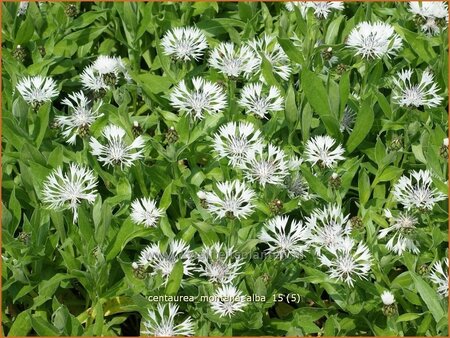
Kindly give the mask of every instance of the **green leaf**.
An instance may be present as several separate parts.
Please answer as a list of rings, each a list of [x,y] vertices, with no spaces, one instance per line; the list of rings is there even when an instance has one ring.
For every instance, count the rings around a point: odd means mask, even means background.
[[[30,316],[31,318],[31,323],[33,328],[39,336],[60,336],[60,333],[55,326],[51,324],[41,317],[39,316]]]
[[[418,291],[422,299],[432,314],[436,322],[438,322],[445,316],[445,312],[443,308],[436,292],[432,287],[419,276],[415,272],[410,271],[411,276]]]
[[[372,109],[372,104],[370,98],[363,101],[358,112],[355,123],[354,128],[347,142],[346,147],[349,153],[355,150],[360,143],[364,140],[369,133],[372,127],[374,120],[374,113]]]
[[[183,264],[181,260],[179,260],[174,266],[169,278],[165,292],[165,294],[169,296],[173,296],[176,295],[180,287],[183,275]]]
[[[302,73],[301,77],[302,87],[309,103],[312,107],[315,112],[317,112],[320,118],[324,124],[327,131],[330,135],[336,138],[340,135],[339,124],[335,114],[332,114],[328,99],[328,95],[326,90],[321,79],[317,75],[310,71],[305,69]]]
[[[32,328],[32,325],[30,319],[30,314],[29,310],[22,312],[18,314],[13,323],[8,333],[8,337],[19,336],[27,336],[30,332]]]
[[[358,181],[359,201],[361,205],[365,205],[369,199],[371,194],[371,187],[369,178],[365,170],[361,168],[361,169],[359,173]]]
[[[402,322],[409,322],[414,320],[422,316],[424,314],[420,313],[407,313],[400,315],[396,320],[397,323]]]
[[[27,15],[25,21],[23,21],[16,35],[15,42],[16,45],[27,43],[32,37],[34,33],[35,28],[34,25],[34,20],[32,16],[31,15]]]
[[[287,121],[290,125],[296,123],[299,119],[299,113],[296,105],[295,98],[295,93],[293,88],[291,84],[288,88],[286,95],[285,108],[285,116]]]

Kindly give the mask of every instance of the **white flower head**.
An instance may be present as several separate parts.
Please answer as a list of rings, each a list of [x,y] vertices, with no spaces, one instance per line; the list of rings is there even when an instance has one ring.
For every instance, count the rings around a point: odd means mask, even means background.
[[[207,277],[211,283],[227,284],[232,282],[240,273],[240,269],[244,263],[243,259],[237,254],[233,247],[228,247],[221,243],[216,243],[210,246],[204,246],[201,251],[197,256],[198,267],[196,271],[200,272],[200,276]]]
[[[178,305],[170,303],[158,303],[156,311],[152,310],[148,310],[148,319],[143,320],[144,329],[141,331],[141,335],[153,336],[160,337],[189,336],[194,334],[194,324],[191,317],[187,317],[184,321],[179,324],[176,324],[175,317],[180,314]]]
[[[409,3],[409,8],[408,10],[418,18],[418,22],[422,31],[430,35],[435,35],[439,33],[441,29],[445,29],[448,24],[448,7],[446,2],[436,1],[413,1]]]
[[[258,129],[254,129],[254,125],[248,122],[229,122],[228,124],[222,125],[214,135],[213,140],[213,148],[218,154],[220,158],[227,158],[232,167],[237,168],[242,168],[249,152],[250,153],[254,152],[262,143],[261,133]]]
[[[159,243],[153,244],[146,247],[141,253],[138,261],[138,265],[143,267],[144,269],[151,268],[152,270],[151,274],[155,274],[159,273],[163,276],[165,286],[167,283],[171,273],[177,262],[181,260],[183,267],[183,274],[190,277],[194,268],[194,264],[193,260],[194,256],[187,243],[182,240],[171,240],[168,247],[165,251],[161,251]]]
[[[327,267],[331,277],[343,282],[352,287],[354,280],[358,277],[366,280],[371,268],[371,261],[372,257],[366,245],[361,242],[355,247],[355,241],[349,237],[345,237],[340,245],[335,247],[328,247],[327,252],[320,255],[321,264]]]
[[[248,154],[248,156],[246,160],[244,172],[247,179],[251,182],[259,182],[264,188],[266,184],[271,184],[278,185],[283,184],[284,179],[288,174],[288,163],[284,151],[278,147],[268,143],[267,147],[261,145],[253,152]]]
[[[117,84],[121,75],[129,82],[130,78],[122,59],[119,57],[113,57],[105,55],[100,55],[90,66],[86,67],[80,76],[80,79],[84,88],[96,92],[109,89]]]
[[[314,198],[314,195],[310,193],[309,186],[308,182],[298,173],[292,173],[287,176],[284,183],[288,193],[288,197],[292,199],[299,197],[301,200],[306,201]]]
[[[299,8],[301,13],[304,18],[309,8],[313,8],[315,16],[320,19],[326,19],[332,10],[340,11],[344,9],[344,1],[320,1],[316,2],[310,1],[297,1],[293,2],[287,2],[285,6],[288,11],[294,11],[295,6]]]
[[[263,84],[259,82],[257,83],[252,83],[246,84],[243,88],[241,92],[241,96],[238,102],[245,110],[249,114],[254,114],[261,118],[267,118],[268,113],[271,113],[283,110],[283,104],[284,100],[279,90],[274,86],[270,86],[270,87],[267,93],[263,93]]]
[[[29,104],[36,108],[48,101],[50,101],[59,94],[56,83],[53,79],[49,77],[37,76],[32,76],[30,77],[24,77],[17,83],[16,87],[19,92],[25,101]]]
[[[22,16],[26,15],[29,4],[29,1],[20,1],[19,6],[17,13],[17,16]]]
[[[399,180],[394,186],[393,193],[394,198],[408,210],[414,209],[425,210],[431,210],[436,203],[446,199],[446,196],[431,186],[432,184],[431,172],[427,170],[420,170],[418,171],[412,171],[409,177],[404,175]]]
[[[131,218],[135,223],[144,225],[145,228],[155,227],[159,219],[163,214],[163,210],[156,207],[156,202],[149,198],[140,198],[142,199],[137,199],[133,201],[131,207],[132,207]]]
[[[371,23],[369,22],[361,22],[351,31],[347,40],[346,45],[350,48],[354,49],[357,55],[359,55],[364,58],[369,59],[381,58],[384,56],[396,55],[397,51],[402,47],[402,41],[399,35],[395,33],[394,29],[390,24],[382,22]]]
[[[233,316],[237,312],[242,312],[244,308],[247,304],[245,300],[245,297],[242,292],[232,285],[224,285],[218,288],[213,297],[213,301],[210,302],[212,308],[215,313],[222,317],[228,316],[229,317]]]
[[[385,238],[389,233],[391,236],[385,247],[390,251],[398,255],[402,255],[404,251],[408,251],[417,254],[419,253],[419,248],[417,247],[417,243],[414,239],[415,229],[416,231],[417,218],[411,215],[406,212],[402,213],[394,217],[389,211],[390,216],[391,226],[387,228],[381,229],[378,236],[379,239]]]
[[[309,247],[309,240],[310,232],[309,228],[303,225],[301,221],[292,220],[288,226],[288,216],[277,216],[269,220],[262,229],[258,237],[261,242],[265,243],[270,247],[265,251],[270,255],[272,255],[278,259],[282,260],[289,257],[298,258],[302,257],[304,253]]]
[[[342,156],[344,152],[344,148],[339,144],[333,149],[332,149],[336,142],[332,137],[326,135],[324,136],[316,136],[308,140],[305,146],[305,155],[306,161],[310,162],[313,166],[317,164],[321,167],[325,167],[330,168],[336,165],[339,160],[346,159]]]
[[[43,203],[48,204],[50,209],[59,210],[71,209],[73,213],[73,221],[76,222],[78,217],[78,212],[77,210],[82,200],[86,200],[90,204],[94,203],[96,196],[96,190],[97,180],[94,175],[94,172],[83,166],[72,163],[69,166],[69,171],[63,174],[62,167],[58,167],[49,175],[44,183],[42,193]]]
[[[437,285],[437,290],[439,295],[444,298],[448,298],[449,282],[449,277],[448,273],[449,267],[449,262],[448,258],[445,258],[441,261],[435,262],[430,273],[430,278],[433,283]]]
[[[349,107],[345,107],[344,113],[340,121],[340,131],[342,132],[346,131],[349,135],[352,132],[356,117],[356,113]]]
[[[382,301],[384,305],[391,305],[395,303],[395,298],[392,292],[388,291],[384,291],[380,296]]]
[[[194,60],[198,61],[203,55],[208,46],[204,33],[196,27],[178,27],[172,29],[165,34],[161,41],[161,44],[164,50],[164,54],[172,57],[177,60],[186,61]]]
[[[205,192],[205,201],[207,205],[207,209],[212,213],[215,214],[217,219],[227,217],[231,218],[244,219],[251,215],[253,212],[255,207],[254,203],[255,193],[252,189],[246,187],[245,183],[237,180],[229,182],[223,182],[217,183],[217,187],[218,193],[212,192]]]
[[[129,146],[124,141],[126,133],[123,128],[110,124],[103,129],[102,134],[107,141],[107,145],[102,145],[98,140],[93,137],[91,137],[90,145],[92,154],[97,157],[99,161],[104,163],[104,165],[120,165],[122,170],[124,166],[127,167],[132,166],[134,161],[143,157],[144,140],[142,136],[137,137]]]
[[[102,103],[96,104],[96,107],[91,107],[91,102],[84,94],[82,91],[67,95],[69,96],[61,102],[69,108],[70,115],[66,116],[56,116],[55,119],[58,124],[63,129],[62,134],[67,140],[67,143],[71,144],[75,144],[76,138],[77,135],[84,136],[89,132],[89,128],[96,119],[102,115],[98,111]]]
[[[262,54],[272,66],[275,74],[279,76],[282,79],[286,81],[288,80],[292,70],[290,64],[290,59],[284,51],[281,46],[277,41],[275,36],[264,34],[263,38],[256,38],[248,42],[248,44],[252,49],[259,60],[259,63],[262,63]],[[265,81],[264,76],[260,73],[260,80],[264,82]]]
[[[170,101],[171,105],[180,111],[189,115],[196,119],[201,120],[205,114],[215,114],[223,111],[227,105],[227,98],[222,88],[217,84],[215,84],[200,77],[194,77],[192,80],[193,89],[189,89],[184,79],[173,89],[170,95]]]
[[[209,63],[211,67],[216,69],[228,77],[237,78],[242,75],[247,78],[249,78],[259,65],[260,63],[258,58],[249,46],[244,45],[239,47],[231,42],[223,42],[214,48],[210,56]]]
[[[424,71],[418,84],[416,83],[412,83],[411,79],[413,71],[410,69],[400,71],[393,79],[394,86],[392,98],[395,102],[401,106],[406,107],[418,107],[423,106],[427,108],[437,107],[442,102],[443,98],[438,95],[439,87],[433,80],[433,74],[428,70]]]
[[[316,252],[319,253],[321,248],[327,248],[327,249],[339,247],[342,243],[345,237],[349,235],[351,231],[351,226],[348,221],[349,215],[344,215],[341,206],[336,204],[330,204],[322,209],[317,208],[313,210],[310,216],[306,218],[306,223],[311,232],[310,239],[312,245],[316,247]]]
[[[448,138],[444,138],[443,142],[443,146],[448,147],[449,145],[449,139]]]

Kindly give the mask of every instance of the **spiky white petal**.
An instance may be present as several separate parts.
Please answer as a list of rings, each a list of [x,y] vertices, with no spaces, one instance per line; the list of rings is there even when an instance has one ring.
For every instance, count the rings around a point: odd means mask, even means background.
[[[346,45],[350,48],[354,49],[357,55],[359,55],[364,58],[370,59],[394,56],[402,46],[402,41],[399,35],[395,33],[393,26],[387,23],[381,22],[372,23],[368,22],[361,22],[351,31],[347,40]]]
[[[305,146],[305,155],[306,161],[310,162],[313,165],[319,164],[322,167],[332,168],[340,160],[346,159],[342,156],[344,152],[343,147],[339,144],[333,149],[332,149],[336,142],[332,137],[326,135],[324,136],[316,136],[308,140]]]
[[[268,245],[270,247],[265,251],[269,254],[280,260],[291,257],[295,258],[299,258],[303,256],[304,252],[308,249],[309,245],[310,229],[303,225],[302,221],[291,220],[289,227],[288,224],[288,216],[277,216],[271,219],[265,224],[258,237],[260,241]]]
[[[198,61],[203,55],[208,46],[204,33],[196,27],[176,27],[167,32],[161,40],[161,44],[164,50],[164,54],[179,60],[185,61],[194,60]]]
[[[29,1],[20,1],[19,6],[17,13],[17,16],[21,16],[26,15],[29,4]]]
[[[242,312],[244,308],[247,304],[245,300],[245,297],[242,292],[232,285],[224,285],[218,288],[213,297],[213,301],[210,302],[212,308],[215,313],[222,317],[228,316],[229,317],[233,316],[237,312]]]
[[[159,219],[163,214],[163,210],[156,207],[156,202],[149,198],[140,198],[142,199],[137,199],[133,201],[131,207],[132,207],[131,218],[135,223],[143,225],[148,228],[151,227],[155,227]]]
[[[319,253],[321,248],[335,248],[341,245],[345,237],[349,235],[351,231],[351,227],[348,221],[349,215],[344,215],[341,206],[336,204],[329,204],[322,209],[317,208],[312,211],[311,215],[306,218],[306,223],[311,232],[310,240],[312,245],[316,247],[316,252]]]
[[[205,114],[215,114],[223,111],[227,105],[227,98],[222,88],[217,84],[215,84],[200,77],[194,77],[192,80],[193,89],[189,89],[184,79],[179,83],[170,94],[170,102],[173,107],[177,108],[180,112],[185,113],[199,120],[203,118]]]
[[[82,200],[86,200],[90,204],[94,203],[96,196],[96,190],[97,180],[94,175],[94,172],[83,166],[73,163],[69,164],[69,171],[64,174],[61,166],[54,170],[53,170],[44,183],[42,194],[43,203],[48,204],[50,209],[59,210],[71,209],[73,213],[73,221],[76,222],[78,217],[78,212],[77,210]]]
[[[205,192],[205,199],[208,209],[211,213],[215,214],[217,219],[220,218],[228,217],[240,219],[244,219],[253,213],[255,206],[253,203],[256,195],[252,189],[246,187],[245,183],[237,180],[229,182],[223,182],[217,183],[217,192]]]
[[[449,282],[449,277],[448,273],[449,267],[449,261],[447,257],[442,260],[443,261],[438,261],[433,264],[432,270],[430,274],[430,278],[433,283],[436,284],[438,293],[442,298],[448,298]]]
[[[39,75],[37,76],[31,76],[22,78],[17,84],[16,87],[19,92],[25,101],[32,106],[36,106],[44,103],[51,100],[59,94],[56,83],[53,79],[49,77],[44,77]]]
[[[222,125],[213,137],[213,148],[218,154],[220,158],[227,158],[231,166],[237,168],[242,168],[249,152],[250,153],[254,152],[262,143],[261,133],[258,129],[254,129],[254,125],[248,122],[229,122],[228,124]]]
[[[384,291],[380,296],[384,305],[393,305],[391,304],[395,303],[395,298],[392,292],[388,291]]]
[[[407,212],[401,213],[394,217],[389,211],[390,216],[391,226],[387,228],[381,229],[378,236],[379,239],[385,238],[388,234],[392,234],[389,240],[386,245],[386,248],[390,251],[398,255],[402,255],[404,251],[408,251],[417,254],[420,252],[419,248],[417,247],[417,243],[412,236],[413,236],[415,231],[417,222],[417,218]]]
[[[240,46],[240,47],[231,42],[222,42],[213,49],[209,61],[210,66],[216,69],[228,77],[237,78],[241,75],[248,78],[254,73],[259,65],[259,60],[250,47],[245,45]]]
[[[284,179],[288,174],[288,163],[284,151],[278,147],[270,144],[266,146],[259,145],[254,152],[248,154],[245,164],[244,173],[247,179],[251,182],[259,182],[264,188],[266,184],[273,184],[275,185],[283,183]]]
[[[372,257],[366,245],[361,242],[355,247],[355,241],[349,237],[345,237],[339,246],[329,247],[320,255],[321,264],[327,267],[331,277],[344,282],[349,286],[353,286],[354,280],[358,277],[366,280],[371,268],[371,263]]]
[[[102,115],[98,111],[102,103],[96,104],[96,107],[91,107],[91,102],[84,94],[82,91],[67,95],[69,96],[61,102],[69,108],[70,115],[66,116],[60,115],[55,117],[55,121],[63,128],[62,134],[66,139],[69,144],[74,144],[76,140],[76,135],[84,128],[89,128],[96,119]]]
[[[183,274],[187,276],[191,275],[194,268],[193,254],[186,242],[182,240],[171,240],[168,248],[164,251],[160,249],[160,244],[158,243],[150,245],[143,249],[140,255],[138,262],[139,265],[145,268],[150,267],[152,271],[151,274],[155,274],[160,273],[164,279],[164,284],[167,284],[171,273],[177,262],[181,260],[183,267]]]
[[[240,270],[244,262],[242,258],[238,256],[238,254],[233,247],[228,247],[221,243],[215,243],[210,246],[204,246],[197,257],[198,267],[196,271],[200,272],[200,276],[207,277],[209,281],[213,283],[226,284],[230,283],[240,274]]]
[[[304,18],[309,8],[313,8],[316,17],[322,19],[326,19],[332,10],[340,11],[344,9],[344,1],[321,1],[317,2],[311,1],[297,1],[293,2],[287,2],[285,6],[288,11],[294,11],[295,6],[299,8],[301,13]]]
[[[408,3],[410,4],[408,9],[411,13],[421,17],[424,22],[420,25],[421,30],[426,33],[430,35],[435,35],[439,33],[441,29],[447,27],[448,23],[448,7],[446,2],[434,1],[413,1]],[[444,22],[440,25],[436,22],[441,18]]]
[[[422,75],[418,84],[412,83],[411,78],[414,71],[410,69],[399,71],[393,79],[394,86],[392,98],[395,102],[401,106],[406,107],[418,107],[423,106],[427,108],[437,107],[442,102],[443,98],[438,94],[439,88],[436,82],[433,81],[433,75],[429,70],[425,70]]]
[[[176,324],[175,317],[180,314],[178,305],[170,303],[158,303],[156,311],[149,309],[148,312],[148,319],[143,320],[144,329],[141,331],[141,335],[153,336],[160,337],[189,336],[194,334],[194,324],[191,317],[187,317],[184,321],[179,324]]]
[[[440,192],[435,188],[432,187],[432,183],[431,172],[427,170],[421,170],[417,171],[412,171],[409,176],[403,175],[395,185],[392,192],[396,200],[408,210],[414,209],[425,210],[431,210],[436,203],[446,199],[446,195]]]
[[[120,165],[121,168],[132,166],[134,161],[143,157],[144,140],[142,136],[137,137],[129,146],[125,142],[125,137],[126,133],[123,128],[110,124],[103,129],[102,134],[107,143],[103,146],[96,138],[91,137],[90,145],[92,154],[98,158],[98,160],[108,166],[113,165]]]
[[[278,75],[282,79],[286,81],[288,80],[292,70],[291,67],[289,58],[280,45],[277,41],[275,36],[264,34],[263,38],[256,38],[248,42],[248,44],[252,49],[259,60],[259,63],[262,63],[262,55],[270,63],[273,68],[274,74]],[[265,82],[266,80],[261,72],[260,77],[261,81]]]
[[[246,84],[243,88],[241,92],[241,96],[238,102],[245,110],[249,114],[254,114],[261,118],[267,118],[266,115],[279,111],[283,110],[283,104],[284,100],[279,90],[274,86],[270,86],[270,87],[267,93],[263,92],[263,84],[258,82],[259,83],[252,83]]]

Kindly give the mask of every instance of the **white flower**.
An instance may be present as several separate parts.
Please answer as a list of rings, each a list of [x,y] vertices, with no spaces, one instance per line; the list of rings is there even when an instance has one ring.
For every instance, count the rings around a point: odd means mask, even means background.
[[[314,198],[314,195],[310,193],[309,189],[309,185],[302,175],[298,173],[293,173],[286,177],[285,182],[285,186],[287,190],[288,197],[292,199],[300,197],[300,199],[305,201]]]
[[[230,182],[223,182],[217,183],[217,187],[218,193],[212,192],[205,192],[205,200],[209,211],[216,215],[216,218],[222,218],[227,217],[240,219],[244,219],[253,213],[254,207],[253,201],[256,195],[254,191],[246,187],[245,183],[237,180]]]
[[[267,118],[266,115],[270,113],[279,111],[283,110],[283,104],[284,100],[279,91],[275,86],[270,86],[269,90],[267,94],[263,93],[263,83],[249,83],[244,86],[241,92],[241,96],[238,102],[246,111],[249,114],[254,114],[261,118]]]
[[[263,151],[267,148],[261,145],[253,152],[248,154],[245,165],[245,177],[251,182],[258,181],[264,188],[266,184],[282,184],[284,179],[288,174],[288,167],[285,153],[279,148],[271,144],[268,144],[267,151]]]
[[[242,258],[238,256],[236,251],[232,247],[228,247],[220,243],[216,243],[211,246],[204,246],[197,257],[198,267],[196,271],[200,272],[200,275],[208,278],[210,282],[215,283],[226,284],[230,283],[239,275],[239,271],[244,263]]]
[[[307,225],[311,232],[311,244],[316,247],[316,252],[319,253],[321,248],[327,248],[327,249],[339,247],[342,243],[345,237],[349,235],[351,231],[351,227],[348,221],[349,215],[344,216],[340,205],[329,204],[322,209],[316,208],[306,220]]]
[[[134,222],[138,224],[143,224],[147,228],[151,227],[155,227],[159,219],[163,214],[163,210],[156,207],[156,202],[149,198],[140,198],[142,199],[137,199],[133,201],[131,207],[132,207],[131,218]]]
[[[271,219],[265,224],[258,237],[260,241],[265,243],[270,247],[265,251],[280,260],[290,257],[298,258],[302,257],[304,253],[309,246],[309,239],[310,233],[309,228],[304,226],[301,221],[292,220],[288,227],[288,216],[276,216],[275,218]]]
[[[230,317],[237,312],[242,312],[244,307],[248,304],[245,301],[245,297],[242,292],[232,285],[223,285],[216,291],[213,297],[213,301],[210,302],[213,311],[221,317],[229,316]]]
[[[213,148],[218,154],[220,158],[227,158],[232,167],[238,168],[242,168],[243,165],[248,154],[254,152],[262,143],[261,132],[253,127],[255,126],[248,122],[229,122],[228,124],[222,125],[213,137]]]
[[[184,321],[179,324],[175,324],[175,318],[179,313],[179,306],[171,303],[163,303],[165,304],[158,303],[157,307],[157,311],[148,310],[148,320],[144,319],[143,324],[145,328],[141,331],[141,335],[161,337],[184,336],[189,336],[194,334],[194,325],[191,317],[187,317]]]
[[[98,113],[101,103],[97,104],[95,108],[90,107],[90,102],[83,92],[81,91],[69,95],[61,102],[68,107],[71,115],[67,116],[56,116],[54,120],[63,128],[62,134],[67,140],[68,144],[75,144],[77,134],[81,135],[83,136],[89,132],[89,128],[97,118],[103,115]]]
[[[80,76],[80,79],[84,88],[92,91],[97,92],[104,90],[107,90],[111,87],[105,83],[102,76],[99,75],[92,65],[85,68]]]
[[[419,253],[419,249],[416,244],[417,244],[412,237],[416,229],[417,219],[411,215],[407,212],[401,213],[397,216],[393,217],[389,210],[386,214],[391,220],[391,226],[387,228],[380,230],[378,237],[381,239],[385,237],[390,233],[394,233],[388,242],[387,241],[386,248],[390,251],[395,253],[401,256],[404,251],[408,251],[417,254]]]
[[[122,59],[119,57],[113,57],[104,55],[100,55],[90,66],[86,67],[80,77],[82,83],[84,88],[96,92],[109,89],[117,84],[121,73],[128,82],[130,78]]]
[[[430,274],[430,278],[433,283],[437,285],[437,290],[439,294],[444,298],[448,298],[449,279],[448,272],[449,266],[449,262],[448,258],[444,258],[442,261],[438,261],[433,264],[432,270]],[[443,267],[444,264],[444,269]]]
[[[17,16],[21,16],[26,15],[27,10],[29,5],[29,2],[27,1],[20,1],[19,6],[17,13]]]
[[[342,132],[346,131],[349,135],[352,132],[354,123],[355,123],[356,114],[351,108],[347,107],[346,107],[343,115],[340,122],[340,131]]]
[[[384,305],[393,305],[391,304],[395,303],[395,298],[393,294],[389,291],[385,291],[381,294],[381,298]]]
[[[146,269],[150,267],[153,275],[159,273],[164,277],[164,284],[167,284],[168,280],[173,269],[178,261],[181,261],[183,265],[183,274],[187,276],[191,275],[194,268],[193,258],[193,254],[189,248],[188,244],[182,240],[171,240],[168,247],[164,252],[160,248],[160,244],[158,243],[147,246],[141,253],[138,262],[138,264]]]
[[[400,71],[393,79],[393,82],[395,86],[392,97],[394,101],[401,106],[406,107],[418,107],[423,106],[427,108],[436,107],[442,102],[443,98],[438,95],[439,88],[433,80],[433,75],[429,70],[425,70],[422,74],[419,84],[413,84],[411,81],[411,77],[414,72],[410,69]]]
[[[446,137],[443,141],[443,145],[446,147],[450,146],[449,145],[449,139],[447,138]]]
[[[205,114],[213,114],[221,112],[227,107],[227,98],[222,88],[218,84],[214,84],[200,77],[194,77],[192,80],[193,89],[188,89],[185,80],[182,80],[174,89],[170,95],[170,102],[172,106],[178,109],[182,112],[192,116],[194,118],[199,120],[203,118]]]
[[[94,203],[96,196],[96,190],[97,180],[94,175],[94,172],[83,166],[72,163],[69,166],[69,171],[63,174],[62,167],[59,167],[52,172],[47,178],[44,184],[42,192],[42,199],[45,204],[49,204],[49,209],[60,210],[71,209],[73,213],[73,221],[76,222],[78,217],[78,212],[77,210],[82,200],[86,200],[90,204]]]
[[[330,168],[336,165],[337,161],[345,159],[342,155],[343,155],[344,151],[343,147],[339,143],[333,151],[332,149],[336,141],[331,137],[327,135],[323,136],[316,136],[312,139],[308,140],[305,146],[305,154],[306,160],[314,165],[319,164],[319,166],[324,167]]]
[[[381,58],[384,56],[388,56],[395,55],[402,46],[402,41],[399,35],[394,32],[394,28],[389,24],[382,22],[371,23],[369,22],[361,22],[351,31],[346,43],[348,47],[355,49],[357,55],[368,59]]]
[[[259,59],[251,49],[251,48],[245,45],[239,47],[234,45],[232,42],[222,42],[213,49],[209,61],[210,66],[216,69],[220,72],[229,77],[236,78],[242,75],[247,78],[254,72],[259,65]]]
[[[361,242],[355,248],[355,242],[349,237],[345,237],[340,245],[336,247],[327,247],[328,252],[320,255],[321,264],[328,268],[331,278],[335,278],[346,283],[350,286],[353,286],[354,279],[357,277],[366,279],[371,267],[371,255],[366,245]]]
[[[205,36],[201,30],[196,27],[186,27],[184,28],[178,27],[172,29],[165,34],[161,41],[164,50],[164,54],[179,60],[185,61],[194,60],[198,61],[203,55],[208,46]]]
[[[91,151],[94,156],[97,156],[99,161],[104,163],[104,165],[120,165],[121,169],[131,166],[135,160],[142,158],[143,154],[144,140],[142,136],[137,137],[130,145],[126,145],[124,139],[126,134],[125,130],[120,127],[110,124],[103,129],[102,134],[107,141],[107,145],[102,145],[98,140],[93,137],[91,137],[90,145],[92,149]]]
[[[38,76],[34,76],[30,77],[24,77],[18,82],[16,87],[19,92],[23,98],[27,103],[31,105],[35,108],[47,101],[51,101],[53,97],[57,96],[59,93],[55,82],[52,78],[48,77]]]
[[[262,59],[261,55],[263,55],[272,66],[274,71],[274,74],[278,75],[282,79],[287,81],[291,73],[290,59],[289,58],[284,51],[281,46],[276,40],[276,36],[271,36],[266,34],[261,38],[256,38],[248,42],[248,45],[252,48],[259,60],[260,65],[262,63]],[[260,76],[261,81],[265,80],[263,75],[261,73]]]
[[[434,35],[439,33],[440,27],[444,28],[447,27],[448,21],[448,8],[446,2],[434,1],[424,1],[420,2],[414,1],[409,3],[409,10],[412,14],[416,15],[419,19],[422,31],[430,35]]]
[[[287,2],[285,6],[288,11],[294,11],[294,6],[298,6],[303,17],[305,17],[308,9],[313,8],[316,17],[322,19],[326,19],[332,10],[339,10],[339,11],[344,9],[344,5],[343,1],[322,1],[318,2],[308,1],[298,1],[294,2]]]
[[[412,171],[409,177],[403,175],[395,185],[392,193],[397,201],[403,205],[408,210],[415,208],[422,210],[431,210],[437,201],[445,200],[446,196],[431,187],[432,182],[430,170],[420,170],[418,171]]]

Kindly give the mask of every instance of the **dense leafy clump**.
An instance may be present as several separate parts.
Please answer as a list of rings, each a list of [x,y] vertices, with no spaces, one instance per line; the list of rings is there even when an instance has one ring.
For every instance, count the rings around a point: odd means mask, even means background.
[[[102,2],[96,3],[2,2],[2,324],[5,335],[126,335],[195,335],[274,336],[297,335],[410,335],[448,335],[448,210],[447,206],[448,144],[448,77],[447,4],[439,2],[409,3],[333,2],[209,2],[187,3]]]

